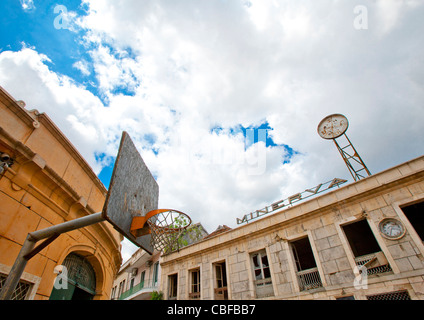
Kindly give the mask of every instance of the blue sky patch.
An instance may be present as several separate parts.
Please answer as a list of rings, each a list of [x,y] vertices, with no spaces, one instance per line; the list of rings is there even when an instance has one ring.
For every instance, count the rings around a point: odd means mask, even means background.
[[[284,153],[282,156],[282,160],[283,164],[290,163],[291,158],[300,152],[298,152],[288,145],[284,144],[276,144],[269,133],[270,131],[274,130],[269,124],[266,120],[258,126],[252,126],[245,127],[240,125],[224,130],[224,128],[218,125],[214,127],[209,132],[219,134],[227,133],[225,134],[235,135],[242,132],[245,139],[245,150],[254,144],[261,141],[265,143],[266,147],[280,147],[284,149]]]
[[[110,182],[112,175],[114,166],[114,162],[113,162],[107,166],[103,167],[101,171],[98,175],[98,177],[107,189],[109,188]]]
[[[99,90],[99,82],[92,68],[93,63],[92,50],[96,49],[97,44],[88,43],[83,39],[87,31],[74,25],[73,21],[68,22],[62,18],[66,12],[71,18],[74,13],[78,17],[87,15],[87,10],[80,0],[68,0],[65,5],[43,1],[35,2],[35,6],[25,11],[20,1],[0,1],[0,10],[0,52],[7,51],[19,51],[26,47],[35,49],[38,53],[46,55],[52,62],[44,61],[51,71],[68,77],[95,95],[107,106],[109,102],[108,96]],[[137,80],[134,75],[130,74],[131,80],[129,84],[121,84],[111,89],[110,93],[114,95],[119,94],[134,96]],[[109,54],[119,60],[123,58],[136,59],[136,54],[129,48],[117,51],[107,44],[102,42],[102,46],[109,48]]]
[[[53,72],[67,76],[71,78],[76,82],[83,85],[94,94],[97,95],[96,85],[97,81],[93,74],[89,76],[83,74],[72,65],[82,60],[90,62],[91,58],[89,53],[83,45],[82,38],[84,34],[83,30],[71,31],[69,29],[59,28],[63,23],[61,16],[64,12],[60,11],[55,12],[55,8],[58,4],[45,1],[39,2],[35,2],[35,8],[25,11],[19,1],[0,1],[0,12],[2,12],[0,19],[0,51],[19,51],[24,47],[35,48],[38,52],[46,55],[51,61],[51,63],[46,63]],[[74,12],[80,17],[87,14],[84,8],[81,8],[81,0],[71,0],[66,2],[67,13]]]

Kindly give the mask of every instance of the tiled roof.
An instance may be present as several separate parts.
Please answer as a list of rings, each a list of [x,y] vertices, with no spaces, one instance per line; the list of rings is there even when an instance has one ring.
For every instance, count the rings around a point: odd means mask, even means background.
[[[203,240],[205,240],[213,237],[220,234],[228,231],[233,229],[225,225],[219,225],[217,229],[213,232],[203,238]]]

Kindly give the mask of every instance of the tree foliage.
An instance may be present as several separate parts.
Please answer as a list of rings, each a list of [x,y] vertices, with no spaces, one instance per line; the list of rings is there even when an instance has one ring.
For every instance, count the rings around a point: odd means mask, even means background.
[[[202,238],[202,233],[200,225],[191,225],[185,229],[180,233],[169,234],[170,240],[170,244],[163,249],[163,253],[168,253],[179,250],[181,248],[197,241]],[[174,219],[174,223],[168,227],[178,229],[184,227],[189,223],[185,217],[178,217]]]

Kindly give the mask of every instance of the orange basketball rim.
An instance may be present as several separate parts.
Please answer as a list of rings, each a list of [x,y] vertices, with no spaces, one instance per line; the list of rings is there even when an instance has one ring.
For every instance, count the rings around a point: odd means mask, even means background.
[[[155,248],[159,250],[166,246],[170,245],[177,240],[178,236],[182,234],[184,230],[190,226],[191,222],[191,218],[186,214],[180,211],[172,209],[157,209],[149,212],[144,216],[139,216],[133,217],[130,230],[131,234],[135,237],[139,237],[148,234],[152,234],[152,243]]]

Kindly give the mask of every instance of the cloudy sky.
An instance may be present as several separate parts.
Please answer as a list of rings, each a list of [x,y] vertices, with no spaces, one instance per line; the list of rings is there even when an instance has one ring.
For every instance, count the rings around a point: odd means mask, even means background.
[[[174,208],[185,212],[211,232],[223,224],[237,228],[236,218],[336,177],[353,181],[333,143],[319,137],[316,130],[321,119],[332,113],[343,113],[349,120],[348,135],[373,174],[421,155],[424,149],[424,36],[424,1],[416,0],[307,1],[251,0],[120,0],[75,0],[54,2],[34,0],[8,0],[0,2],[0,85],[17,99],[25,101],[28,109],[37,109],[48,114],[82,154],[107,188],[122,131],[129,133],[160,187],[159,208]],[[127,259],[136,247],[124,241],[123,258]]]

